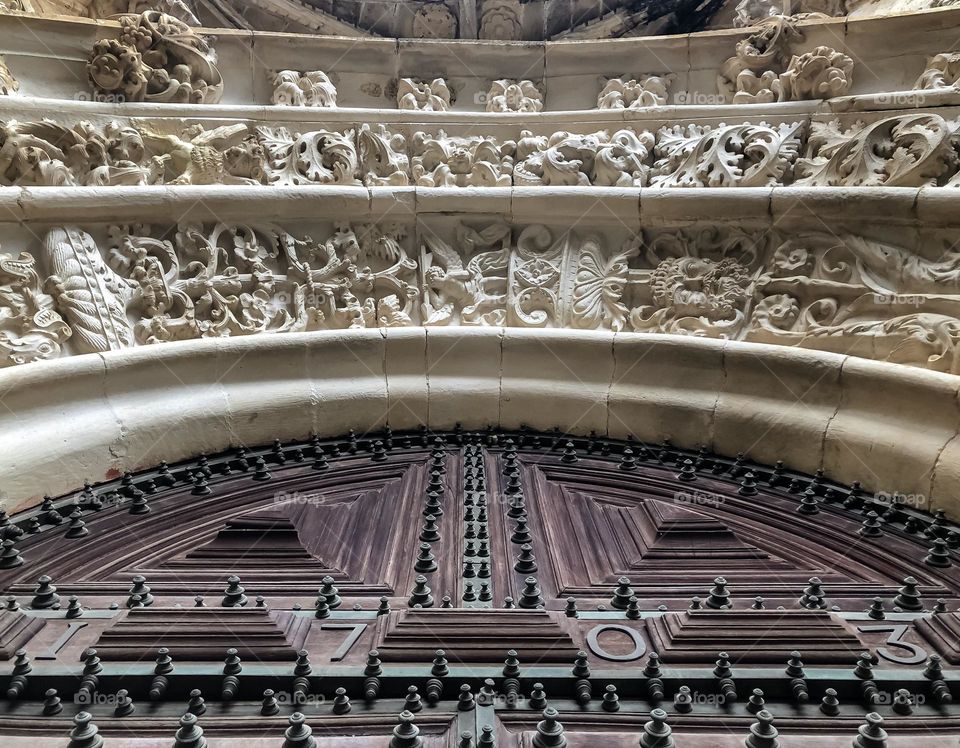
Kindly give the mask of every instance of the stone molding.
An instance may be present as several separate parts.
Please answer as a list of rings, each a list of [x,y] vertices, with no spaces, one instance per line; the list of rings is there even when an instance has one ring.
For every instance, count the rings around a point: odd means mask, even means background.
[[[925,76],[931,65],[948,65],[959,8],[943,8],[880,18],[791,18],[785,21],[791,31],[769,39],[761,27],[700,32],[680,37],[641,37],[599,41],[519,42],[464,42],[424,39],[343,38],[229,30],[188,30],[191,37],[199,40],[188,86],[174,86],[184,97],[248,106],[272,104],[275,71],[319,72],[335,80],[339,106],[369,109],[398,109],[397,84],[417,78],[444,82],[454,111],[484,112],[492,82],[514,78],[518,69],[543,95],[543,107],[546,112],[594,109],[610,78],[639,82],[660,76],[667,86],[640,100],[685,105],[722,105],[732,101],[813,100],[850,94],[858,97],[920,89],[931,95],[930,82],[949,83],[950,74]],[[0,14],[0,47],[25,96],[71,100],[96,98],[87,81],[87,63],[96,44],[116,41],[121,34],[117,22]],[[885,38],[897,37],[898,54],[895,62],[883,52]],[[176,83],[184,71],[160,71]],[[216,32],[209,51],[202,39]],[[462,45],[469,44],[471,55],[463,56]],[[54,32],[56,44],[43,41]],[[116,100],[112,86],[107,100]]]
[[[954,236],[958,195],[952,188],[773,188],[683,190],[600,188],[407,188],[207,187],[0,189],[0,206],[10,223],[0,223],[0,244],[5,252],[1,367],[84,353],[111,351],[178,340],[383,327],[502,327],[649,332],[733,339],[822,350],[953,373],[960,372]]]
[[[783,458],[789,467],[809,472],[822,468],[830,478],[846,482],[860,480],[867,489],[934,497],[930,506],[960,515],[952,487],[957,481],[958,380],[951,376],[887,366],[840,355],[698,338],[624,333],[462,328],[367,330],[198,341],[84,356],[0,372],[5,408],[0,417],[0,429],[16,448],[2,451],[7,509],[33,504],[43,492],[55,495],[123,472],[234,446],[269,443],[274,437],[299,438],[390,426],[397,431],[424,424],[437,429],[494,425],[600,433],[694,448],[703,443],[724,456],[740,452],[767,464]]]

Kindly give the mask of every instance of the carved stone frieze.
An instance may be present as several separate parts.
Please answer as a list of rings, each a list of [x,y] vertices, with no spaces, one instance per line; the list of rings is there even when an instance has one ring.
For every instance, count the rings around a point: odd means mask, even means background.
[[[852,233],[753,231],[722,224],[646,232],[615,240],[593,229],[574,230],[477,218],[411,229],[397,223],[329,223],[309,234],[266,223],[183,223],[168,229],[146,225],[116,225],[98,239],[78,225],[50,229],[36,263],[28,252],[0,257],[0,349],[3,367],[73,353],[101,352],[174,340],[316,330],[422,325],[537,327],[681,334],[817,348],[960,374],[960,254],[945,231],[926,242],[921,250]]]
[[[218,103],[223,93],[223,80],[216,66],[216,54],[212,46],[188,25],[175,17],[156,11],[149,11],[136,15],[121,16],[120,38],[105,38],[96,42],[88,61],[88,74],[97,94],[118,101],[135,101],[190,103]]]
[[[59,357],[62,343],[71,335],[71,329],[54,309],[54,299],[43,291],[41,279],[36,269],[36,262],[33,256],[25,252],[16,259],[11,255],[0,252],[0,368]]]
[[[451,104],[451,93],[444,79],[436,78],[431,81],[419,81],[412,78],[401,78],[398,82],[397,100],[398,108],[402,110],[431,111],[448,111]]]
[[[420,296],[414,280],[416,265],[403,246],[405,231],[401,226],[341,225],[326,239],[318,241],[309,236],[295,236],[275,227],[219,224],[210,228],[192,224],[181,224],[171,239],[156,239],[146,227],[117,226],[112,232],[110,253],[120,274],[139,286],[134,331],[140,344],[195,338],[247,335],[256,333],[410,325]]]
[[[472,137],[449,137],[441,130],[436,137],[420,131],[414,134],[412,146],[412,176],[415,184],[428,187],[480,187],[511,186],[514,161],[515,144],[511,142],[499,144],[494,139],[480,136]]]
[[[695,125],[662,128],[657,134],[656,157],[650,182],[653,187],[729,187],[768,186],[783,183],[799,153],[802,130],[800,123],[774,125],[745,123],[741,125],[721,125],[715,127]]]
[[[282,70],[272,74],[271,78],[274,88],[271,98],[271,104],[282,106],[315,107],[320,108],[335,108],[337,104],[337,91],[327,74],[322,71],[312,71],[300,72],[293,70]]]
[[[854,63],[850,57],[829,47],[819,46],[810,51],[791,55],[791,44],[803,39],[803,35],[790,18],[778,15],[762,21],[755,33],[737,43],[735,55],[722,64],[718,80],[721,91],[735,104],[801,100],[836,97],[847,93],[852,85]]]
[[[543,108],[543,94],[531,80],[513,80],[501,79],[492,82],[486,98],[486,112],[540,112]]]
[[[606,130],[585,134],[558,132],[550,136],[537,136],[525,130],[517,142],[513,184],[523,186],[537,185],[596,186],[642,186],[646,184],[650,168],[648,163],[654,143],[654,136],[648,131],[639,132],[626,128],[611,133]]]
[[[597,108],[602,110],[607,109],[637,109],[664,105],[668,97],[668,87],[672,76],[646,76],[638,79],[632,78],[613,78],[608,80],[598,95]]]
[[[888,186],[915,187],[943,182],[947,175],[956,171],[957,156],[954,144],[954,127],[937,114],[908,114],[888,118],[866,125],[860,122],[845,130],[838,121],[812,123],[804,158],[798,160],[796,166],[796,184],[815,186]]]
[[[19,94],[19,83],[9,68],[4,57],[0,54],[0,96],[13,96]]]

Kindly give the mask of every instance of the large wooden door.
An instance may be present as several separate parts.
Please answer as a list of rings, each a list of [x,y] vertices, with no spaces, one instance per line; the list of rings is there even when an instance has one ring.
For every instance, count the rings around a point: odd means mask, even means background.
[[[960,535],[942,516],[917,511],[908,497],[876,495],[785,470],[658,446],[531,433],[387,433],[233,451],[123,476],[2,521],[0,644],[0,735],[6,748],[45,741],[86,745],[173,745],[197,745],[201,729],[209,745],[281,745],[344,746],[603,746],[668,745],[668,731],[679,746],[773,745],[813,747],[850,744],[861,733],[866,745],[925,746],[955,745],[959,736],[960,580],[955,554]]]

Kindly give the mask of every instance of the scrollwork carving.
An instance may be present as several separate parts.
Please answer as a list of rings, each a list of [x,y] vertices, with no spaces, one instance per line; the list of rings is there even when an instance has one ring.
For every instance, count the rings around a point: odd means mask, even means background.
[[[99,95],[122,101],[175,102],[180,103],[218,103],[223,93],[223,80],[216,66],[216,55],[209,43],[184,22],[172,16],[156,11],[149,11],[136,15],[121,16],[121,31],[118,39],[102,39],[96,42],[88,62],[89,77]]]
[[[741,125],[720,125],[715,128],[697,125],[665,127],[658,132],[655,152],[657,157],[649,184],[661,187],[726,187],[771,186],[782,182],[799,154],[801,133],[800,123],[774,125],[745,123]]]
[[[293,70],[283,70],[270,74],[274,89],[270,100],[274,105],[283,106],[310,107],[319,108],[335,108],[337,104],[337,93],[336,88],[327,74],[321,71],[314,71],[300,72]]]

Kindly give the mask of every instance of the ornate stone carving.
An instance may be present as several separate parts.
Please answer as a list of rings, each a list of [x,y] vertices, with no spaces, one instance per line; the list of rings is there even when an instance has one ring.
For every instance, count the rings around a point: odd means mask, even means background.
[[[0,54],[0,96],[13,96],[19,94],[19,83],[9,68],[4,57]]]
[[[397,102],[400,109],[405,110],[428,111],[448,111],[451,103],[451,95],[446,83],[443,78],[436,78],[429,82],[416,80],[411,78],[401,78],[398,82]]]
[[[337,104],[337,91],[327,74],[321,71],[314,71],[300,72],[293,70],[283,70],[272,74],[271,78],[274,88],[271,101],[274,105],[283,106],[313,107],[322,108],[335,108]]]
[[[424,261],[422,318],[425,325],[505,325],[511,251],[511,228],[506,223],[494,223],[478,231],[462,223],[457,226],[456,249],[431,232],[422,236],[425,253]]]
[[[173,102],[182,103],[218,103],[223,93],[223,80],[216,66],[216,55],[209,43],[184,22],[172,16],[155,11],[121,17],[121,31],[118,39],[102,39],[96,42],[88,62],[89,77],[98,95],[124,101]]]
[[[938,54],[928,59],[926,68],[914,85],[914,89],[933,89],[957,87],[958,80],[960,80],[960,53],[952,53],[948,52]]]
[[[287,185],[322,184],[359,184],[359,160],[352,130],[344,132],[318,130],[300,134],[292,133],[286,128],[257,127],[258,138],[267,154],[266,178],[270,184]]]
[[[457,20],[443,2],[432,2],[421,5],[414,15],[412,37],[417,38],[428,38],[451,39],[457,38]]]
[[[136,287],[134,283],[116,273],[105,261],[92,236],[76,227],[69,226],[50,230],[44,241],[45,259],[52,275],[46,279],[46,288],[55,300],[57,309],[69,323],[73,333],[72,346],[79,353],[103,352],[129,347],[134,343],[133,331],[127,317],[127,306],[134,297]]]
[[[608,80],[598,95],[597,109],[637,109],[664,105],[668,97],[668,85],[672,76],[647,76],[639,79],[612,78]]]
[[[138,14],[150,11],[158,11],[171,16],[191,26],[201,26],[200,22],[185,0],[95,0],[91,3],[87,0],[89,16],[93,18],[109,18],[124,14]]]
[[[914,187],[937,183],[956,168],[956,152],[953,145],[953,128],[938,114],[909,114],[884,119],[868,125],[858,123],[844,130],[838,121],[812,123],[805,156],[798,160],[796,167],[796,184],[816,186],[897,186]]]
[[[742,0],[736,5],[733,25],[740,28],[754,26],[774,16],[785,15],[798,19],[843,16],[847,11],[843,0]]]
[[[664,127],[657,133],[656,158],[650,182],[651,186],[672,187],[771,186],[782,182],[799,154],[802,127],[799,123],[772,126],[762,123],[756,124],[728,125],[722,124],[715,128],[698,125]]]
[[[147,158],[142,135],[136,128],[115,122],[109,123],[99,130],[83,122],[70,129],[48,121],[21,123],[12,121],[0,124],[0,183],[27,186],[53,186],[76,185],[94,186],[115,185],[139,185],[155,182],[161,172],[159,164]]]
[[[163,171],[162,181],[171,185],[253,184],[261,182],[264,177],[264,149],[250,134],[245,124],[237,124],[205,130],[199,125],[190,126],[178,134],[161,134],[142,128],[140,132],[151,151],[157,154],[154,161]]]
[[[379,124],[375,131],[369,124],[363,123],[360,128],[357,135],[361,175],[365,186],[382,186],[386,185],[401,186],[409,184],[409,159],[406,153],[406,140],[401,133],[391,133],[383,124]]]
[[[449,137],[441,129],[436,137],[423,132],[415,133],[413,139],[412,173],[415,184],[426,187],[511,186],[515,145],[512,141],[501,145],[491,138],[479,136],[473,137]]]
[[[513,80],[501,79],[492,82],[486,98],[486,112],[540,112],[543,108],[543,95],[534,83],[529,80]]]
[[[583,329],[608,329],[619,331],[625,328],[629,311],[623,300],[626,287],[629,261],[639,254],[640,248],[635,241],[627,242],[620,252],[608,258],[598,237],[589,237],[580,248],[578,266],[573,289],[571,323],[573,327]]]
[[[70,328],[55,311],[53,298],[42,291],[42,285],[33,256],[23,251],[17,259],[10,254],[0,253],[0,368],[59,357],[62,343],[72,334]]]
[[[275,332],[410,325],[419,299],[419,289],[411,283],[417,266],[403,247],[404,230],[400,226],[341,225],[329,239],[318,243],[309,236],[297,237],[272,226],[229,225],[219,224],[208,229],[198,225],[181,224],[171,240],[154,239],[146,227],[117,227],[113,232],[111,252],[121,273],[141,287],[140,320],[134,325],[139,343]]]
[[[646,131],[638,133],[630,129],[622,129],[610,134],[605,130],[583,135],[559,132],[549,136],[536,136],[524,130],[517,144],[514,185],[642,186],[646,184],[649,167],[647,163],[654,141],[653,135]]]
[[[493,39],[511,41],[517,41],[523,38],[521,19],[521,6],[519,0],[482,0],[479,34],[479,39]]]
[[[762,103],[836,97],[847,93],[852,85],[853,59],[824,45],[799,55],[790,55],[791,42],[802,40],[803,36],[789,17],[775,16],[762,22],[758,31],[737,43],[735,56],[728,59],[722,66],[718,80],[721,91],[734,103]]]

